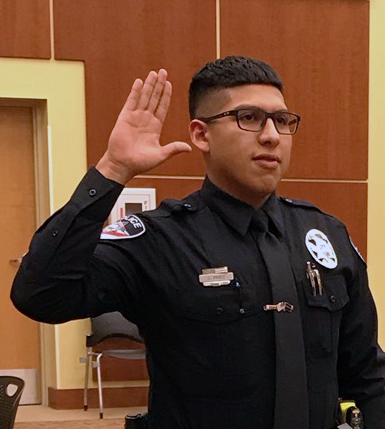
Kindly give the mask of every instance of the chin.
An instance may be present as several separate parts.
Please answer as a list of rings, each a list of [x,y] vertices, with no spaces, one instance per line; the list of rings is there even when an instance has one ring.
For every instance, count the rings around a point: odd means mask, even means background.
[[[279,182],[280,181],[275,178],[274,179],[266,180],[261,179],[254,181],[252,188],[254,191],[256,193],[264,195],[270,194],[274,192],[275,192]]]

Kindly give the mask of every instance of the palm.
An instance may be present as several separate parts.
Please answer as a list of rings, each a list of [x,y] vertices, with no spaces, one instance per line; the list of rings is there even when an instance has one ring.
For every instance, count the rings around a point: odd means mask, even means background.
[[[107,152],[99,164],[105,164],[105,158],[116,168],[128,179],[136,175],[147,171],[162,163],[170,157],[182,152],[186,152],[192,150],[187,143],[179,142],[174,142],[162,147],[159,141],[162,128],[168,109],[171,97],[171,84],[167,80],[167,74],[165,70],[160,70],[158,74],[154,72],[150,72],[144,84],[138,78],[134,83],[125,105],[120,114],[111,134]]]
[[[111,135],[109,144],[111,153],[116,160],[123,164],[131,167],[133,174],[139,174],[152,168],[160,162],[159,153],[160,144],[159,142],[162,123],[148,112],[140,111],[135,112],[130,112],[119,118]]]

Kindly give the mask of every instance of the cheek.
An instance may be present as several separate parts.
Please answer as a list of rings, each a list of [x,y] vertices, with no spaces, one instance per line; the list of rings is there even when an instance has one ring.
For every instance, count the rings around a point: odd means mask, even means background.
[[[290,162],[291,156],[291,149],[292,145],[291,141],[291,137],[290,136],[290,140],[286,142],[283,143],[282,148],[282,165],[283,173],[285,173],[288,168]]]
[[[240,139],[237,133],[234,133],[224,128],[220,130],[213,134],[209,135],[209,147],[210,155],[214,160],[226,162],[233,162],[237,160],[239,156],[241,150],[240,145]]]

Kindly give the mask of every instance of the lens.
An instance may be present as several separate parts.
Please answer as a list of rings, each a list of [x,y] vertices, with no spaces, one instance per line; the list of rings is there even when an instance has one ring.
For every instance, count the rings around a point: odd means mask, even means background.
[[[265,113],[261,110],[257,109],[245,109],[238,111],[238,122],[240,127],[245,130],[254,131],[259,131],[261,128],[265,117]]]
[[[279,133],[286,134],[293,134],[295,133],[297,128],[298,120],[297,116],[291,113],[285,112],[276,112],[274,115],[274,119],[275,125]]]

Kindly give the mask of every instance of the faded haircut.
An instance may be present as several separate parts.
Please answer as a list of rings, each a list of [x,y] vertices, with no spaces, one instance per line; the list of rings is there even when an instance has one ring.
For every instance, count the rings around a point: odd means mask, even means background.
[[[220,89],[252,84],[261,84],[274,86],[283,93],[283,83],[274,69],[267,63],[247,57],[239,56],[227,56],[227,57],[210,62],[206,64],[193,76],[189,90],[189,111],[191,120],[195,118],[198,106],[208,94]]]

